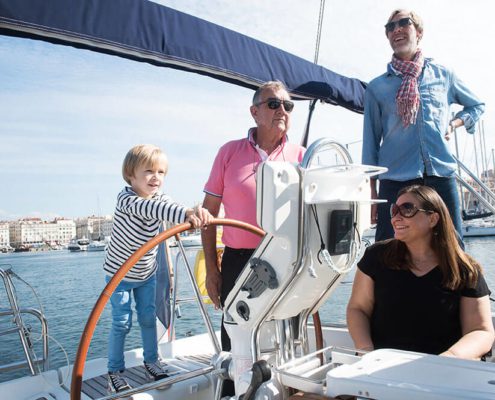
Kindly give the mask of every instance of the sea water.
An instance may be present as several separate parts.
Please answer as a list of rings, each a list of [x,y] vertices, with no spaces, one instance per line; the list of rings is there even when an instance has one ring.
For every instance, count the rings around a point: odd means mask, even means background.
[[[79,340],[88,317],[105,284],[102,266],[105,252],[84,252],[72,253],[65,250],[58,251],[0,254],[0,268],[5,270],[10,268],[36,291],[38,298],[34,295],[30,287],[15,278],[16,295],[20,308],[40,308],[40,303],[48,321],[50,356],[50,368],[56,368],[66,364],[68,359],[71,364],[74,360]],[[466,250],[482,264],[489,287],[495,294],[495,237],[466,238]],[[345,323],[345,309],[351,290],[354,270],[344,280],[324,306],[320,310],[320,317],[323,323]],[[195,301],[182,303],[176,315],[180,316],[176,321],[176,338],[203,333],[206,329]],[[109,305],[107,305],[96,328],[87,357],[89,359],[106,356],[109,329],[111,321]],[[22,353],[18,334],[0,336],[0,365],[23,360]],[[178,256],[178,289],[177,293],[179,298],[192,298],[192,292],[188,277],[185,273],[182,258]],[[126,349],[141,347],[140,331],[134,314],[134,323],[126,341]],[[37,353],[41,354],[39,336],[39,324],[33,317],[27,316],[23,319],[29,324],[32,330]],[[207,308],[215,329],[219,329],[221,313],[208,304]],[[0,374],[0,382],[26,374],[27,369]],[[0,310],[10,307],[4,289],[0,286]],[[0,317],[0,331],[13,325],[8,317]],[[187,257],[190,267],[194,268],[195,251],[189,251]],[[176,250],[172,255],[172,259],[176,261]],[[495,306],[492,302],[492,311],[495,311]]]

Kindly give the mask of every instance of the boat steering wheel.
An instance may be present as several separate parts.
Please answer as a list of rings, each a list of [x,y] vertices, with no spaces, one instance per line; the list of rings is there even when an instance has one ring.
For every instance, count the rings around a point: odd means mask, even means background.
[[[167,239],[193,228],[191,223],[183,223],[162,232],[147,242],[140,248],[133,253],[125,263],[121,266],[110,280],[102,291],[89,316],[81,337],[76,355],[72,373],[70,395],[71,400],[81,400],[82,379],[88,350],[97,324],[105,306],[119,284],[123,279],[127,273],[146,253],[159,244]],[[229,226],[239,228],[264,237],[265,233],[262,229],[247,223],[229,219],[213,219],[209,226]],[[320,329],[315,329],[318,344],[318,337],[322,337],[321,326]]]

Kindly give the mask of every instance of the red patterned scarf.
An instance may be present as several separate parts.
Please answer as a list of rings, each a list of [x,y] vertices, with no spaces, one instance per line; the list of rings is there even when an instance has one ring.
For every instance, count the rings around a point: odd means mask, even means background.
[[[393,54],[392,61],[392,67],[403,75],[402,82],[398,90],[396,97],[397,111],[402,120],[404,127],[407,127],[412,124],[415,124],[420,102],[420,99],[417,79],[421,73],[424,63],[424,58],[420,49],[418,49],[416,54],[412,61],[404,61],[397,58]]]

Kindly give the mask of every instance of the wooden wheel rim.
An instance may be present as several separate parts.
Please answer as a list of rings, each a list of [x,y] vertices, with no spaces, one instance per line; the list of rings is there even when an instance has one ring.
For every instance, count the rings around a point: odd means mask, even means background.
[[[105,306],[119,284],[128,272],[139,260],[144,255],[154,247],[169,238],[192,228],[191,223],[183,223],[161,233],[147,242],[130,256],[128,260],[124,263],[110,280],[102,291],[89,316],[81,337],[76,355],[72,373],[71,386],[71,400],[80,400],[81,396],[82,382],[83,373],[88,350],[97,324]],[[210,226],[224,225],[243,229],[260,236],[264,236],[265,232],[259,228],[247,223],[229,219],[214,219],[210,224]]]
[[[131,268],[138,262],[141,257],[154,247],[171,237],[181,233],[192,228],[191,223],[183,223],[161,233],[147,242],[140,248],[133,253],[125,263],[121,266],[102,291],[89,316],[86,324],[81,336],[72,372],[70,396],[71,400],[81,400],[82,379],[88,350],[97,324],[105,306],[119,284]],[[214,219],[209,226],[216,226],[221,225],[235,227],[246,230],[263,237],[265,233],[262,229],[247,223],[229,219]],[[322,337],[321,325],[319,330],[315,327],[315,332],[318,342],[318,336]]]

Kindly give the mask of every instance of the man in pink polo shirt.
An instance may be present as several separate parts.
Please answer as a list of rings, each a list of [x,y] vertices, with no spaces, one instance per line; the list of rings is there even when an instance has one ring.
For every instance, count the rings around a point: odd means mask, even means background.
[[[216,157],[208,180],[204,188],[205,196],[203,205],[213,216],[217,217],[222,203],[226,217],[256,225],[256,186],[255,175],[257,167],[262,161],[269,160],[301,162],[305,149],[301,146],[287,142],[287,132],[290,126],[290,114],[294,106],[284,85],[278,81],[272,81],[264,84],[255,92],[250,110],[257,127],[248,130],[247,138],[230,141],[221,147]],[[261,240],[258,236],[236,228],[224,227],[222,239],[225,247],[220,270],[217,264],[216,241],[216,228],[211,226],[202,231],[202,237],[207,271],[206,286],[209,296],[217,308],[221,308],[240,273]],[[230,350],[230,340],[222,325],[221,337],[223,350]]]

